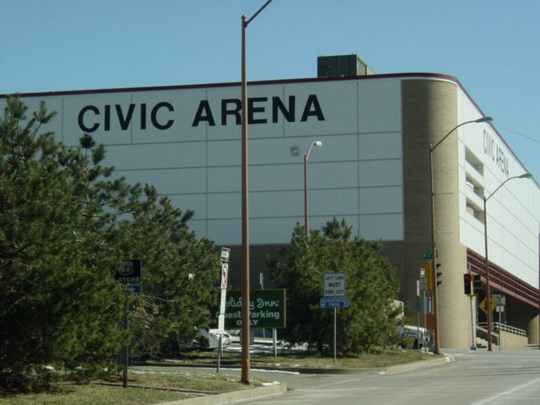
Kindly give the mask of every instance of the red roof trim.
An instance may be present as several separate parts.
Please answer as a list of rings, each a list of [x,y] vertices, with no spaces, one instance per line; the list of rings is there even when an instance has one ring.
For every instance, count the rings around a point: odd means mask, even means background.
[[[240,82],[231,82],[229,83],[218,83],[168,86],[135,87],[127,88],[97,89],[48,92],[24,93],[19,93],[21,97],[35,97],[56,96],[89,94],[118,93],[132,92],[153,91],[181,90],[186,89],[213,88],[240,86]],[[456,83],[463,89],[458,80],[454,77],[446,75],[433,73],[423,73],[406,73],[384,74],[361,76],[318,78],[310,78],[288,79],[260,81],[249,82],[249,85],[264,85],[285,84],[315,82],[339,81],[356,80],[372,80],[388,78],[428,78],[449,80]],[[8,96],[4,93],[0,98],[5,98]]]

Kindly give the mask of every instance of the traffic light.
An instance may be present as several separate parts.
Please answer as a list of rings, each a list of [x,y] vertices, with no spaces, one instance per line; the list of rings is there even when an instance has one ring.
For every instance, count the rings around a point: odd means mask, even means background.
[[[472,295],[471,293],[472,287],[472,277],[470,273],[466,273],[463,275],[464,283],[464,294],[468,295]]]
[[[482,292],[482,288],[481,277],[480,275],[474,275],[474,279],[473,283],[474,287],[474,293],[478,295],[478,294]]]
[[[427,281],[427,287],[428,291],[432,292],[433,290],[433,281],[432,266],[432,262],[430,261],[426,261],[424,265],[424,276]]]
[[[441,283],[442,285],[442,281],[439,281],[438,279],[442,274],[442,272],[436,272],[435,274],[437,282],[437,288]],[[441,265],[441,263],[437,263],[436,266],[437,270]]]

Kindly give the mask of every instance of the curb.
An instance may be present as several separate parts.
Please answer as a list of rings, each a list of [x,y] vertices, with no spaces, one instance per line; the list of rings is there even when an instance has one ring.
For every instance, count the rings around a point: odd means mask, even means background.
[[[230,403],[237,401],[248,400],[279,395],[283,394],[287,392],[287,383],[281,383],[273,386],[259,387],[220,394],[181,400],[156,404],[154,405],[216,405]],[[345,369],[309,369],[305,368],[287,369],[287,371],[293,371],[306,374],[376,374],[380,375],[395,374],[437,366],[456,361],[453,355],[445,355],[435,359],[416,362],[393,366],[385,368]],[[284,368],[279,369],[284,371]]]
[[[410,371],[441,365],[452,362],[456,362],[454,356],[449,355],[445,355],[439,358],[424,361],[393,366],[381,370],[378,374],[395,374]]]
[[[308,368],[276,367],[265,367],[260,369],[271,370],[276,370],[292,372],[296,372],[302,374],[325,374],[329,375],[342,374],[393,374],[441,365],[451,362],[455,362],[455,358],[450,355],[445,355],[438,358],[399,365],[387,367],[373,368],[358,368],[354,369],[348,368],[333,368]]]
[[[157,405],[215,405],[238,401],[243,400],[247,400],[273,396],[283,394],[287,392],[287,383],[279,383],[281,384],[271,386],[259,387],[249,389],[214,395],[181,400],[156,404]]]

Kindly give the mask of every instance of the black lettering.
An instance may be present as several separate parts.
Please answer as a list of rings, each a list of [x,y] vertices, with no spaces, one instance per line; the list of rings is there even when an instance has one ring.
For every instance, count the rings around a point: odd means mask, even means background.
[[[227,125],[227,115],[231,115],[236,117],[236,125],[241,125],[241,116],[240,112],[241,108],[241,101],[237,99],[226,99],[221,102],[221,125]],[[228,106],[230,103],[234,108],[229,111]]]
[[[105,131],[109,131],[110,129],[110,105],[105,105],[104,110],[105,110],[104,125],[104,129]]]
[[[250,98],[248,101],[248,123],[251,124],[262,124],[267,123],[267,119],[263,118],[255,119],[254,115],[257,113],[264,113],[265,111],[265,107],[255,107],[255,103],[265,102],[269,99],[265,97],[261,97],[257,98]]]
[[[307,102],[302,115],[301,120],[303,122],[307,121],[309,116],[315,116],[320,122],[325,120],[323,113],[316,95],[309,95]]]
[[[130,104],[128,110],[127,116],[125,118],[122,111],[122,107],[120,104],[116,104],[115,107],[121,129],[124,130],[128,129],[135,107],[135,104]]]
[[[197,127],[201,121],[209,122],[208,125],[215,126],[215,122],[208,100],[201,100],[198,108],[193,122],[191,127]]]
[[[289,122],[295,122],[295,96],[289,96],[289,108],[287,108],[279,97],[272,97],[272,122],[277,124],[278,120],[278,109],[282,113],[283,117]]]
[[[94,113],[95,115],[99,115],[100,113],[99,109],[96,107],[92,105],[88,105],[88,106],[83,107],[79,113],[78,118],[78,124],[80,129],[86,132],[91,133],[95,131],[99,128],[99,124],[95,123],[91,126],[90,127],[86,126],[84,120],[86,112],[90,111]]]
[[[145,130],[146,128],[146,104],[144,103],[141,104],[140,113],[140,128],[141,130]]]
[[[170,128],[173,124],[175,120],[169,120],[164,124],[159,123],[157,119],[157,116],[159,109],[164,108],[162,107],[167,108],[169,112],[175,111],[173,107],[170,103],[166,102],[160,102],[152,109],[151,114],[151,121],[154,127],[161,130],[165,130]]]

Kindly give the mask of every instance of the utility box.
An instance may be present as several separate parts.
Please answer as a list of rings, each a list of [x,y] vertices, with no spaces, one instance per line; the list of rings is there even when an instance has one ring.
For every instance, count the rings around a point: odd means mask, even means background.
[[[362,76],[375,74],[371,68],[356,55],[352,54],[353,55],[324,56],[318,56],[317,63],[318,78],[331,77],[341,77]]]

